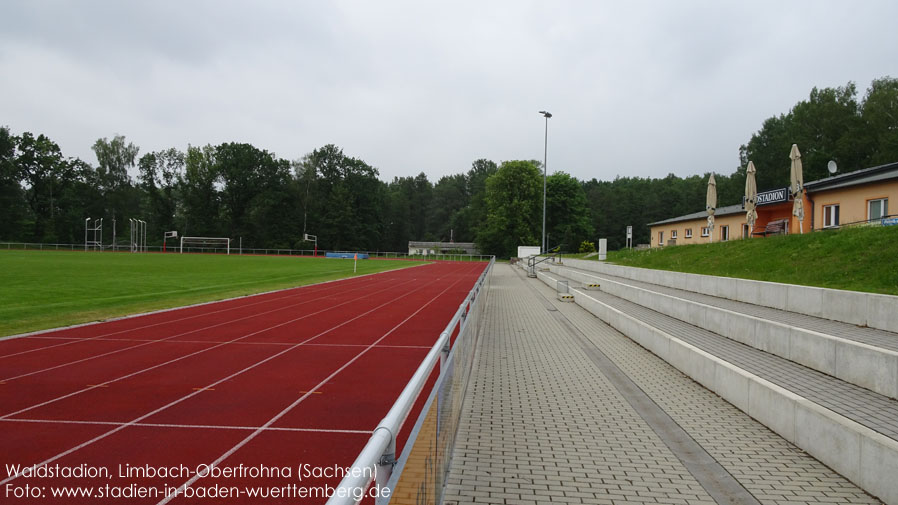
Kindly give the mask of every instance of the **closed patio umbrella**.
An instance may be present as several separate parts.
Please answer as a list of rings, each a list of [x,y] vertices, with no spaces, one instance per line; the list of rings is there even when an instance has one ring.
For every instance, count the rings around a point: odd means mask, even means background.
[[[792,144],[790,156],[791,162],[791,186],[790,190],[793,198],[793,209],[792,214],[799,219],[800,232],[803,234],[803,221],[804,217],[803,200],[803,180],[801,155],[796,144]]]
[[[749,229],[749,237],[750,237],[757,218],[756,206],[757,202],[757,188],[755,175],[756,171],[755,167],[752,161],[749,161],[746,173],[745,196],[746,200],[745,202],[746,218]]]
[[[708,222],[710,242],[713,242],[714,214],[716,210],[717,202],[717,191],[715,178],[713,172],[709,179],[706,197],[706,208],[708,215]]]

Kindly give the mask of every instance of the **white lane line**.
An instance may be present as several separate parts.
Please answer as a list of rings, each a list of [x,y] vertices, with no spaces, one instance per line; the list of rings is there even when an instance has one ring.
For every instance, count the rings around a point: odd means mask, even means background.
[[[459,279],[435,296],[398,324],[335,371],[308,392],[296,400],[240,442],[235,445],[210,464],[210,466],[216,466],[249,442],[303,401],[310,396],[311,392],[320,388],[379,343],[441,296],[461,280]],[[199,476],[195,475],[180,486],[176,492],[159,501],[156,505],[164,505],[176,496],[183,493],[184,489],[198,480]]]
[[[310,341],[367,315],[381,308],[424,288],[423,286],[407,292],[382,304],[339,324],[287,349],[281,351],[258,362],[206,386],[206,388],[212,388],[218,385],[287,353],[302,345],[306,342]],[[201,393],[199,390],[191,393],[117,427],[36,464],[38,466],[45,465],[64,457],[137,423]],[[0,486],[16,478],[19,475],[15,474],[0,481]],[[320,388],[326,381],[309,390],[313,391]],[[400,285],[415,281],[414,279],[398,284]],[[311,393],[307,393],[302,396],[303,399],[311,395]],[[367,352],[366,348],[362,353]]]
[[[265,428],[254,426],[201,425],[185,424],[153,423],[133,423],[129,426],[136,427],[191,429],[229,430],[252,431],[262,429],[266,431],[291,432],[332,433],[359,434],[371,434],[372,430],[331,429],[323,428],[292,428],[270,427]],[[2,419],[0,422],[12,423],[57,424],[91,425],[108,426],[121,426],[127,423],[121,422],[101,421],[64,420],[42,419]]]
[[[332,309],[341,305],[351,303],[363,298],[412,282],[411,280],[382,289],[368,295],[364,295],[335,306],[331,306],[314,313],[307,314],[239,337],[230,342],[223,343],[193,352],[147,368],[112,379],[103,383],[87,387],[44,402],[27,407],[17,411],[0,416],[1,420],[71,397],[100,387],[105,387],[111,384],[167,365],[172,363],[228,345],[235,341],[243,339],[310,317],[314,316]],[[323,333],[311,338],[313,339],[323,334]],[[292,349],[292,346],[286,350]]]
[[[239,318],[225,321],[208,326],[184,332],[160,339],[151,340],[140,344],[119,349],[46,368],[11,377],[4,378],[0,379],[4,381],[10,381],[81,363],[95,359],[146,346],[168,341],[175,338],[199,332],[264,315],[319,301],[325,297],[316,298],[295,303],[263,312],[253,314]],[[330,308],[341,306],[346,303],[337,304],[329,307]],[[370,295],[364,295],[356,299],[363,298]]]
[[[76,343],[100,339],[107,336],[130,332],[167,324],[174,323],[261,304],[290,298],[295,296],[299,293],[292,293],[288,295],[254,302],[233,307],[205,312],[194,315],[121,330],[87,338],[70,337],[73,341],[4,355],[0,355],[0,359],[68,345]],[[148,313],[129,317],[144,317],[156,314],[186,309],[206,305],[212,305],[229,302],[246,298],[261,296],[272,293],[277,293],[278,291],[254,294],[247,297],[239,297],[223,300],[219,300],[181,307],[176,307]],[[312,288],[323,287],[322,291],[326,291],[330,288],[342,289],[334,284],[342,280],[354,280],[358,278],[338,279],[330,281],[292,288],[288,288],[284,291],[302,290],[306,288]],[[52,338],[46,334],[71,328],[62,328],[53,330],[48,330],[32,335],[24,335],[19,338]],[[72,328],[97,324],[101,324],[107,321],[102,321],[77,325]],[[346,289],[350,291],[361,289],[367,286]],[[128,319],[129,315],[119,319],[114,319],[113,321]]]
[[[235,345],[260,346],[288,346],[293,345],[297,342],[260,342],[256,341],[250,342],[237,342],[210,340],[179,340],[173,343],[193,344],[210,344],[232,343]],[[310,343],[309,346],[342,347],[363,347],[367,344],[343,344],[331,343],[327,344],[317,343]],[[159,340],[151,339],[103,339],[103,341],[118,342],[156,342]],[[430,349],[432,346],[406,345],[400,345],[385,345],[380,347],[411,348],[423,348]]]

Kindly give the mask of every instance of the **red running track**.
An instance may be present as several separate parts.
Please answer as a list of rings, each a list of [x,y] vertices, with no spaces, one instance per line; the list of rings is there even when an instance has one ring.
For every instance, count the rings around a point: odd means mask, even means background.
[[[484,269],[486,264],[444,262],[378,274],[0,341],[0,503],[323,503],[326,499],[302,496],[335,487],[342,478],[334,468],[351,464]],[[10,474],[12,467],[42,465],[46,472],[40,476]],[[211,464],[234,475],[197,476],[196,467]],[[412,413],[399,439],[400,448],[417,413]],[[129,467],[141,471],[122,477]],[[90,493],[90,498],[71,494]]]

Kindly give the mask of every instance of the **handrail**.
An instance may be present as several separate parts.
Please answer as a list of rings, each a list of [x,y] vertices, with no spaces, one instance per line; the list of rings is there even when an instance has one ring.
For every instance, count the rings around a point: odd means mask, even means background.
[[[556,258],[561,255],[561,251],[549,254],[529,256],[528,259],[528,274],[531,278],[536,276],[536,266],[551,259],[554,264]],[[538,260],[537,258],[542,258]]]
[[[387,414],[374,430],[371,437],[328,500],[327,505],[350,505],[358,503],[365,496],[365,492],[373,479],[379,488],[384,488],[389,480],[395,459],[396,445],[396,437],[409,414],[435,366],[440,362],[449,345],[451,335],[456,325],[460,325],[459,336],[464,329],[466,316],[480,298],[478,295],[495,262],[493,257],[462,303],[399,396]]]

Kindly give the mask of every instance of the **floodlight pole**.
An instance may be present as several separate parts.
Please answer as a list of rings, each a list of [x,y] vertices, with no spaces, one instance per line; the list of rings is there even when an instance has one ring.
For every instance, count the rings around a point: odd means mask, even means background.
[[[85,238],[84,243],[85,253],[88,249],[88,228],[91,217],[87,217],[85,220]]]
[[[539,111],[545,118],[545,129],[544,152],[544,175],[543,208],[542,231],[542,252],[544,255],[547,251],[546,236],[546,203],[547,171],[547,141],[548,119],[552,117],[551,113],[547,111]]]

